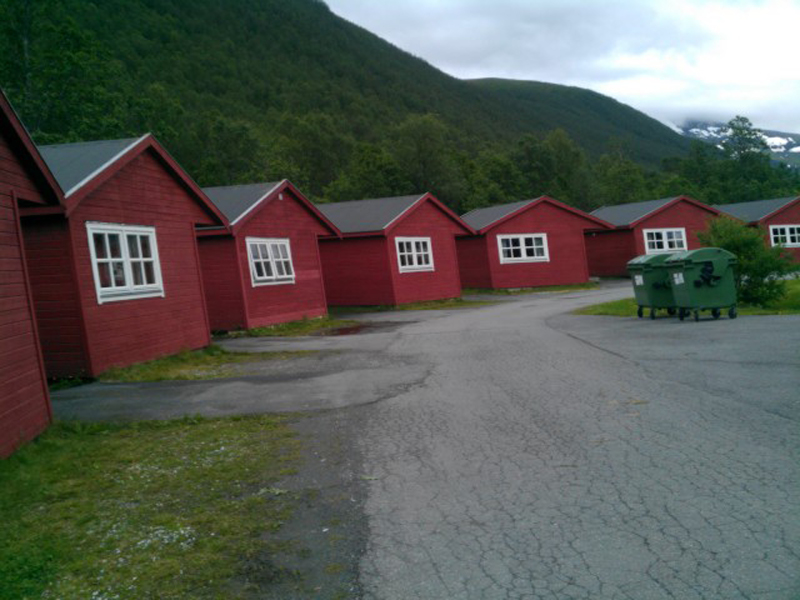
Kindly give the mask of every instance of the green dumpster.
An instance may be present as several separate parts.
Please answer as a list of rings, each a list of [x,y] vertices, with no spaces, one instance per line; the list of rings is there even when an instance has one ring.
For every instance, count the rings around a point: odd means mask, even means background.
[[[635,298],[638,307],[637,314],[641,319],[645,308],[650,308],[650,318],[655,319],[657,309],[665,309],[671,315],[676,313],[676,306],[671,287],[671,282],[666,264],[667,259],[673,255],[667,253],[637,256],[627,263],[627,268],[632,280]]]
[[[715,320],[720,317],[721,311],[727,309],[729,318],[736,318],[736,293],[734,277],[734,267],[737,262],[735,255],[723,249],[717,248],[702,248],[694,250],[679,252],[674,254],[665,262],[671,279],[672,289],[680,320],[693,313],[695,321],[699,320],[699,312],[709,310]]]

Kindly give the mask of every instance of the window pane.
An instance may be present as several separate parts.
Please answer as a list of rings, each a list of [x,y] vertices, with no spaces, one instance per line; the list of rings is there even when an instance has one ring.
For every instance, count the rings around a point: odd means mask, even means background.
[[[94,233],[93,238],[95,250],[95,254],[97,258],[107,258],[107,253],[105,239],[105,234]]]
[[[129,253],[130,258],[140,258],[138,239],[138,235],[128,235],[127,237]]]
[[[263,266],[261,262],[256,261],[255,263],[254,261],[254,266],[257,278],[263,278],[264,276],[264,271]]]
[[[138,261],[132,263],[133,285],[143,285],[144,281],[142,264]]]
[[[288,261],[284,261],[284,268],[286,272],[289,276],[293,275],[293,271],[291,263],[291,261],[287,260]]]
[[[111,263],[113,275],[114,287],[123,287],[126,285],[124,269],[124,262],[114,262]]]
[[[501,239],[501,244],[503,249],[505,250],[511,247],[511,240],[506,238],[503,239]]]
[[[424,252],[425,247],[425,243],[422,241],[417,241],[416,244],[416,253],[420,253]]]
[[[267,261],[263,261],[263,267],[265,272],[265,276],[268,278],[272,278],[273,276],[273,270],[271,262]]]
[[[284,266],[282,261],[277,261],[275,264],[276,272],[278,277],[282,277],[286,275],[285,271]]]
[[[150,237],[146,235],[139,236],[142,254],[143,258],[152,258],[153,255],[150,241]]]
[[[260,256],[262,259],[269,260],[270,257],[269,254],[268,246],[265,244],[258,244],[259,252],[260,252]]]
[[[271,247],[272,257],[276,259],[281,257],[280,246],[279,244],[271,244]]]
[[[403,254],[399,254],[400,263],[401,267],[409,266],[407,255]]]
[[[286,244],[282,244],[279,246],[280,252],[280,257],[284,259],[288,259],[288,247]]]
[[[145,276],[145,284],[152,285],[156,284],[155,270],[155,266],[153,261],[147,261],[143,263]]]
[[[121,249],[120,238],[119,234],[108,234],[108,238],[110,257],[113,258],[122,258]]]
[[[108,263],[98,263],[98,271],[100,283],[100,288],[108,288],[112,287],[111,275],[110,266]]]
[[[258,245],[254,244],[252,244],[251,246],[250,244],[250,249],[251,257],[254,259],[258,259],[260,256],[258,248]]]

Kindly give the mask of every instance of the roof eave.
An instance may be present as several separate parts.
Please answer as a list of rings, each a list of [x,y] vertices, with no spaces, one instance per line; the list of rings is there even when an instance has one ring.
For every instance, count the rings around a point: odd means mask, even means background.
[[[751,223],[760,223],[763,221],[776,215],[797,203],[800,202],[800,195],[792,200],[790,200],[786,203],[764,216],[755,221],[751,221]]]
[[[638,226],[644,221],[650,218],[672,206],[682,201],[686,201],[700,208],[716,214],[718,217],[722,212],[712,206],[700,202],[686,195],[679,195],[659,207],[652,210],[626,225],[621,226],[617,226],[617,228],[634,228]]]
[[[73,187],[68,198],[66,217],[70,216],[84,198],[146,150],[152,149],[164,164],[180,181],[189,192],[195,197],[210,216],[220,225],[227,228],[229,224],[227,219],[211,201],[197,184],[158,141],[152,134],[148,133],[143,136],[119,153],[79,184]]]
[[[458,225],[466,232],[461,235],[476,235],[477,231],[465,222],[450,209],[429,192],[426,192],[393,219],[384,228],[385,235],[389,235],[390,231],[396,227],[400,222],[404,218],[413,210],[426,201],[430,201],[441,211]]]
[[[287,179],[283,179],[263,195],[234,220],[230,224],[232,233],[236,235],[246,223],[251,218],[262,208],[270,202],[279,194],[287,190],[291,191],[292,193],[309,212],[325,225],[334,237],[341,237],[342,234],[336,226],[312,203],[305,196],[292,182]]]
[[[41,174],[48,188],[52,192],[57,203],[64,206],[64,193],[50,169],[45,162],[27,130],[10,102],[1,88],[0,90],[0,110],[7,118],[9,125],[27,153]]]

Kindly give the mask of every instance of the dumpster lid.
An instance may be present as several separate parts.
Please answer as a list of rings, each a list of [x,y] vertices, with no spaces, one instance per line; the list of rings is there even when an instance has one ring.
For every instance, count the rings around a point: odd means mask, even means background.
[[[638,256],[630,260],[627,264],[629,266],[642,266],[646,265],[650,266],[663,263],[674,255],[671,253],[660,253],[656,254],[647,254]]]
[[[725,259],[736,261],[736,256],[732,253],[724,249],[712,247],[706,247],[693,250],[679,252],[673,255],[669,262],[705,262],[714,260]]]

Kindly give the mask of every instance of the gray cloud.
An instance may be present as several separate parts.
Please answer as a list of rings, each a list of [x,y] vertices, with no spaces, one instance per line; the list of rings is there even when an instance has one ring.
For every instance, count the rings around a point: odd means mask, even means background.
[[[614,0],[607,2],[580,0],[405,0],[384,3],[373,0],[327,0],[332,10],[452,75],[463,78],[498,77],[547,81],[596,89],[660,118],[681,122],[685,117],[746,114],[765,127],[800,130],[800,117],[794,109],[797,101],[778,98],[780,84],[776,84],[775,97],[767,100],[768,93],[751,94],[738,88],[726,93],[698,71],[710,63],[718,41],[708,22],[716,16],[712,5],[703,14],[689,10],[664,10],[660,0]],[[747,0],[739,3],[743,10],[770,0]],[[785,93],[800,92],[800,83],[785,89]],[[743,73],[739,87],[746,85],[747,73]],[[757,36],[742,43],[758,43]],[[708,4],[710,0],[699,0],[699,4]]]

